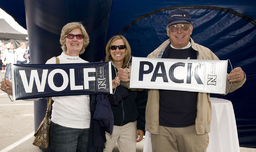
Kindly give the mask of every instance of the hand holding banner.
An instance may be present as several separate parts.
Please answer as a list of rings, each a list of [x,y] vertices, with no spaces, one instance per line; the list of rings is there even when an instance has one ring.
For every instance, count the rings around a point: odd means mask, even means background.
[[[35,64],[14,64],[12,69],[13,81],[12,85],[13,90],[13,94],[14,100],[23,99],[43,97],[48,97],[70,95],[92,94],[103,93],[112,93],[112,84],[111,67],[110,62],[97,62],[93,63],[67,64],[41,64],[43,65]]]
[[[138,88],[155,89],[176,90],[196,92],[216,93],[225,94],[226,85],[227,69],[227,60],[201,60],[169,59],[149,58],[145,58],[133,57],[132,62],[131,73],[130,88]]]

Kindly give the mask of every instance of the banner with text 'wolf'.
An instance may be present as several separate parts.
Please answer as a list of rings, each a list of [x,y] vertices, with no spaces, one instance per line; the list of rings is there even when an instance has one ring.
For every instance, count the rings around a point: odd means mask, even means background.
[[[110,62],[95,62],[93,63],[65,64],[16,64],[12,65],[13,85],[12,83],[13,91],[13,96],[14,100],[23,99],[45,97],[59,96],[76,95],[92,94],[103,93],[112,93],[112,84],[111,67]]]

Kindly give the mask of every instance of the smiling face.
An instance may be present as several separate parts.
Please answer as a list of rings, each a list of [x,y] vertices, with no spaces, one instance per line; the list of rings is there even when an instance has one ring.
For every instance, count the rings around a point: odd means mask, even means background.
[[[83,39],[77,39],[77,38],[75,35],[73,39],[70,39],[66,37],[65,44],[67,48],[66,55],[73,56],[79,56],[80,50],[82,49],[83,45]],[[77,28],[75,29],[74,29],[67,34],[79,35],[77,34],[82,34],[81,30]]]
[[[110,48],[110,52],[112,59],[112,60],[114,63],[114,64],[118,62],[121,63],[123,63],[124,58],[126,53],[126,49],[125,48],[123,49],[119,49],[119,47],[115,47],[117,48],[115,50],[111,50]],[[113,42],[111,46],[116,46],[125,45],[122,39],[117,39],[117,40]]]
[[[167,28],[167,35],[169,36],[172,46],[174,46],[176,48],[182,48],[188,45],[190,39],[190,35],[191,35],[193,30],[193,26],[190,26],[187,31],[182,29],[181,26],[185,24],[176,24],[168,27]],[[172,26],[176,26],[177,28],[177,30],[171,30]]]

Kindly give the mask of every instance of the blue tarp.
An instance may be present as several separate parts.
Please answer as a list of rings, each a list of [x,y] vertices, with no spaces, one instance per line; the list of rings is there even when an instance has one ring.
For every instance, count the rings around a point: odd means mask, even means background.
[[[168,38],[165,30],[169,12],[173,9],[180,7],[186,9],[191,13],[192,23],[194,28],[192,37],[194,41],[209,48],[221,59],[229,59],[234,67],[242,67],[247,76],[247,80],[243,87],[233,93],[223,96],[218,96],[232,101],[237,122],[238,131],[240,146],[256,148],[256,103],[255,105],[256,94],[254,88],[256,84],[256,46],[256,0],[250,0],[243,1],[239,0],[227,1],[220,0],[212,1],[208,0],[202,1],[196,0],[192,1],[184,0],[175,1],[165,0],[131,0],[127,1],[123,0],[104,0],[100,1],[88,0],[79,0],[75,1],[67,0],[39,0],[35,1],[31,0],[14,0],[10,1],[0,1],[0,7],[10,14],[24,27],[28,29],[29,39],[35,39],[29,48],[34,48],[34,62],[38,62],[39,59],[42,62],[52,56],[58,54],[61,50],[58,42],[60,30],[64,23],[71,21],[82,21],[86,27],[91,39],[90,44],[82,58],[91,61],[99,61],[104,59],[104,48],[108,39],[117,34],[122,34],[127,38],[131,46],[133,56],[141,57],[145,57],[165,40]],[[57,50],[52,52],[49,50]]]

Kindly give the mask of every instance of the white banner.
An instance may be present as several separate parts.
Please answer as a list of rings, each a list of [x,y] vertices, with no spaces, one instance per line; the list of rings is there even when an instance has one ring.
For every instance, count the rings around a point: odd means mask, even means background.
[[[176,90],[196,92],[217,93],[221,94],[225,94],[226,84],[227,68],[228,64],[227,60],[205,60],[169,59],[149,58],[133,57],[132,60],[131,74],[130,83],[130,88],[160,89],[169,90]]]

